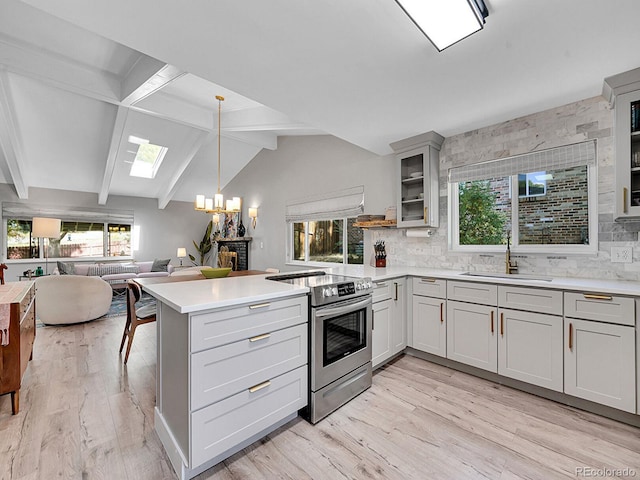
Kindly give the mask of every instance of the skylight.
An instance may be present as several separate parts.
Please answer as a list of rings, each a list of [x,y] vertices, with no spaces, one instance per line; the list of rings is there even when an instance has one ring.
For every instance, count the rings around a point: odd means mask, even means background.
[[[162,146],[150,144],[139,144],[136,156],[132,164],[130,171],[130,176],[153,179],[154,178],[161,164],[168,149]]]

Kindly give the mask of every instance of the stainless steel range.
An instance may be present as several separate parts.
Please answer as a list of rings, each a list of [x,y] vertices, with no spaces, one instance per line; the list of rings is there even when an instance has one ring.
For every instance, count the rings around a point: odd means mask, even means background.
[[[371,360],[372,356],[371,340],[372,334],[372,282],[370,278],[363,279],[327,274],[322,271],[315,271],[272,276],[268,279],[306,286],[310,288],[309,361],[309,383],[310,387],[308,407],[301,412],[311,423],[315,423],[371,386],[372,378]]]

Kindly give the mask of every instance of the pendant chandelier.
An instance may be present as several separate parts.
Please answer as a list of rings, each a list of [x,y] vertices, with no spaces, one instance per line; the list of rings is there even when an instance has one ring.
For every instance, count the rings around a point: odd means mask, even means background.
[[[217,215],[222,213],[226,214],[239,212],[241,207],[241,201],[239,197],[235,197],[231,200],[227,200],[225,205],[220,186],[221,172],[221,137],[220,133],[221,129],[221,102],[224,101],[224,97],[218,95],[215,97],[218,101],[218,154],[217,173],[218,177],[217,192],[213,198],[207,198],[201,194],[196,195],[195,206],[195,210],[204,212],[208,214],[212,214]]]

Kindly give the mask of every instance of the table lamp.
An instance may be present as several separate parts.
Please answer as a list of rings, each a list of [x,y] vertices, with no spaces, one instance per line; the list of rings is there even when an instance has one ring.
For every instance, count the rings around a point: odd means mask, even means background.
[[[187,249],[183,247],[179,247],[177,250],[177,256],[180,260],[180,266],[183,266],[182,259],[183,258],[187,256],[186,250]]]
[[[52,218],[37,217],[33,217],[32,222],[32,237],[47,239],[53,238],[57,238],[60,236],[61,220]],[[48,244],[45,248],[45,274],[48,275]],[[43,241],[43,247],[45,246]]]

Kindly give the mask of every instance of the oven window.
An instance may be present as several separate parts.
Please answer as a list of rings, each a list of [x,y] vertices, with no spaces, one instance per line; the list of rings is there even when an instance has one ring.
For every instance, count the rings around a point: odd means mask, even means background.
[[[366,323],[365,314],[366,310],[363,309],[358,311],[330,319],[325,319],[323,323],[323,340],[324,345],[323,366],[329,365],[348,355],[366,347]]]

